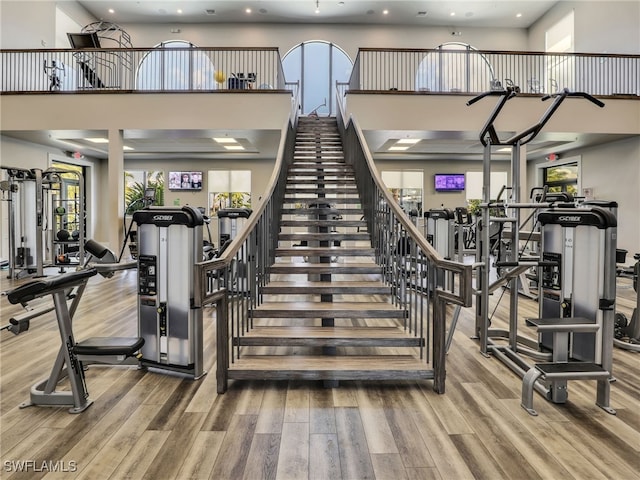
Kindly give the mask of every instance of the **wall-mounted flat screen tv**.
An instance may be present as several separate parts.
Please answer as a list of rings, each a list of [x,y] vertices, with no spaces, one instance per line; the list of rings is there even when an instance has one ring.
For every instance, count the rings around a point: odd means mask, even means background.
[[[463,191],[465,188],[465,174],[435,174],[434,177],[435,191]]]
[[[100,41],[98,36],[96,32],[84,32],[80,33],[66,33],[71,46],[73,49],[96,48],[101,48]]]
[[[203,171],[171,171],[169,174],[169,190],[201,190],[202,188]]]

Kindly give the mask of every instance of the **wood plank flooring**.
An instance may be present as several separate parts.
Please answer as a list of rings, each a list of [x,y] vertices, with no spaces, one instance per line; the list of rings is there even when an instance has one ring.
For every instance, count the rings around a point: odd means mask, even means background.
[[[27,397],[31,384],[48,375],[60,342],[53,312],[31,321],[31,330],[16,337],[7,331],[0,332],[0,458],[0,479],[232,479],[423,479],[640,479],[640,356],[614,348],[614,376],[610,401],[619,414],[613,417],[595,406],[595,381],[569,382],[569,403],[553,406],[536,394],[535,404],[540,416],[532,417],[520,407],[521,380],[496,359],[483,357],[473,339],[473,308],[463,311],[448,356],[446,394],[434,394],[431,381],[342,382],[332,390],[315,381],[231,381],[225,395],[216,395],[214,309],[205,310],[205,364],[209,374],[197,381],[130,367],[92,366],[86,372],[88,389],[94,404],[82,414],[72,415],[62,408],[16,408]],[[136,335],[136,272],[126,271],[110,279],[92,277],[74,322],[76,339],[97,335]],[[629,280],[620,279],[618,308],[629,316],[634,299]],[[507,292],[496,310],[493,324],[499,327],[509,305]],[[4,296],[1,301],[3,323],[20,308],[9,304]],[[537,308],[532,301],[521,299],[521,316],[534,315]],[[2,278],[2,291],[16,284]],[[501,295],[499,291],[491,297],[495,303]]]

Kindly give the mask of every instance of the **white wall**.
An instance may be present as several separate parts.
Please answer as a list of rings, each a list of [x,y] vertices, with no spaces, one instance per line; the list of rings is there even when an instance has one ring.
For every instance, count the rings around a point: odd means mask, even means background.
[[[574,14],[574,52],[585,53],[636,54],[640,53],[640,3],[636,0],[613,1],[560,1],[529,29],[529,39],[527,49],[533,51],[545,51],[545,31],[573,10]]]
[[[581,188],[593,188],[594,198],[598,200],[616,201],[618,205],[618,248],[622,248],[634,253],[640,252],[640,181],[640,137],[628,139],[570,152],[562,155],[566,158],[580,155],[581,161]],[[550,163],[540,160],[529,162],[527,169],[528,189],[540,185],[539,167]]]
[[[291,48],[305,41],[314,40],[322,40],[334,43],[344,50],[354,60],[359,48],[434,48],[443,43],[453,40],[470,44],[480,49],[504,49],[507,44],[509,49],[520,50],[526,49],[527,39],[526,31],[519,29],[494,29],[470,28],[462,30],[463,36],[451,37],[451,28],[441,27],[423,27],[364,25],[306,25],[284,24],[228,24],[203,26],[199,25],[155,25],[125,24],[121,26],[131,35],[134,47],[152,47],[163,41],[170,40],[187,40],[199,46],[270,47],[277,47],[283,57]],[[170,33],[170,28],[178,27],[181,33]]]
[[[378,171],[421,171],[424,173],[423,198],[423,211],[442,207],[450,209],[467,206],[466,195],[465,191],[459,192],[436,192],[434,186],[434,174],[439,173],[453,173],[482,172],[482,163],[477,161],[419,160],[379,160],[375,162]],[[499,171],[506,172],[509,176],[510,163],[501,161],[499,162],[492,162],[492,171]]]

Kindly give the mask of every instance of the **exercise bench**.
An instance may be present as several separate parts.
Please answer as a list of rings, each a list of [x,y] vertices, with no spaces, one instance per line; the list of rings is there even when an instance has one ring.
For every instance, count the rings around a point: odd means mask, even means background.
[[[139,337],[93,337],[80,342],[75,341],[72,326],[72,318],[78,304],[75,300],[70,307],[67,302],[69,291],[75,288],[79,290],[75,298],[79,298],[90,277],[94,276],[99,272],[95,267],[83,270],[69,272],[50,279],[40,279],[22,285],[8,292],[7,297],[11,304],[26,303],[36,298],[52,295],[61,339],[61,345],[49,377],[32,385],[30,393],[30,400],[21,404],[20,408],[36,405],[47,406],[68,406],[70,413],[80,413],[91,405],[85,382],[83,362],[111,364],[122,363],[130,358],[135,359],[137,353],[144,344],[144,339]],[[71,390],[59,391],[55,388],[65,377],[69,378]]]

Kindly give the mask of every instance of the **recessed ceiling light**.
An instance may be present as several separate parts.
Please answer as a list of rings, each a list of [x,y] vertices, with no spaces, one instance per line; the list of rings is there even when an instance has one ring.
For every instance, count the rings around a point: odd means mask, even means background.
[[[404,151],[409,149],[411,147],[407,146],[392,146],[387,150],[392,151]]]
[[[455,12],[451,12],[450,15],[450,16],[454,16],[457,14]]]
[[[518,18],[522,17],[522,13],[517,13],[516,16]]]
[[[389,10],[387,9],[385,9],[382,11],[383,15],[387,15],[389,12]]]
[[[245,148],[241,145],[224,145],[224,147],[226,150],[233,151],[238,151],[245,150]]]
[[[108,12],[112,14],[116,12],[115,11],[113,8],[109,8],[108,11]]]
[[[213,137],[213,140],[217,142],[217,143],[226,144],[233,144],[238,143],[236,139],[235,138],[227,137]]]
[[[248,15],[249,14],[252,12],[251,8],[246,8],[245,11]]]
[[[182,9],[177,9],[177,13],[180,14],[184,13],[183,12]]]
[[[87,141],[94,143],[100,144],[104,144],[109,143],[109,140],[106,138],[97,137],[94,137],[90,138],[86,138]]]
[[[126,151],[132,151],[135,149],[131,147],[125,145],[124,147],[123,145],[123,150]]]
[[[412,145],[417,143],[421,140],[420,139],[416,139],[406,138],[404,139],[400,139],[395,143],[400,144],[410,144]]]

